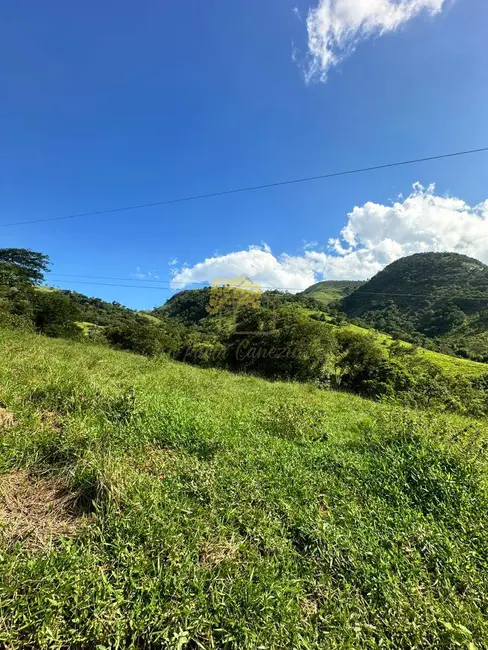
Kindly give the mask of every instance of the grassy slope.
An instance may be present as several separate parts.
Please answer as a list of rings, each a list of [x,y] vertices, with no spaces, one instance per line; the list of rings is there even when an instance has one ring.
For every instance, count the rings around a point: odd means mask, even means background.
[[[322,281],[311,286],[301,293],[306,296],[312,297],[326,305],[339,300],[344,297],[344,290],[349,290],[361,286],[365,282],[355,281]]]
[[[488,373],[488,364],[481,363],[444,354],[418,347],[417,352],[419,355],[440,368],[448,375],[462,375],[470,377],[477,377]],[[354,325],[344,325],[348,330],[367,335],[372,333],[377,337],[380,342],[386,346],[390,346],[394,341],[389,335],[374,330],[370,330]],[[410,343],[404,342],[400,342],[406,347],[412,347]]]
[[[54,292],[59,290],[57,289],[49,286],[43,285],[41,286],[36,286],[35,289],[36,291],[43,292]]]
[[[138,314],[154,324],[158,325],[161,324],[161,320],[147,312],[141,311],[142,312],[138,312]]]
[[[29,551],[4,539],[0,549],[0,645],[7,647],[239,648],[426,648],[487,648],[488,569],[485,544],[488,529],[486,467],[480,460],[478,440],[487,440],[486,425],[458,418],[411,415],[349,395],[323,392],[306,385],[274,383],[160,360],[152,360],[89,345],[0,331],[0,398],[16,418],[17,426],[1,431],[0,473],[27,466],[33,474],[65,476],[81,503],[92,508],[92,518],[75,539],[57,542],[42,551]]]
[[[95,327],[101,327],[87,321],[77,321],[75,324],[79,327],[84,335],[88,336],[90,330]]]
[[[308,295],[323,303],[326,306],[332,302],[340,300],[344,296],[341,290],[336,288],[332,288],[320,290],[316,290],[307,294]]]

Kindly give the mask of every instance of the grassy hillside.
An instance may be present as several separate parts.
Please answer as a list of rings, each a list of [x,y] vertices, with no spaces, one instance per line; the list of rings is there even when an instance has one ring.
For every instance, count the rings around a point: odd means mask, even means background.
[[[487,648],[488,569],[485,543],[488,532],[487,463],[482,449],[488,435],[486,423],[435,414],[413,414],[349,395],[317,390],[309,385],[274,383],[215,370],[203,370],[161,359],[151,359],[89,345],[0,330],[0,433],[0,518],[2,522],[0,590],[0,646],[10,648],[298,648],[318,650],[325,648]]]
[[[339,300],[351,293],[356,289],[365,283],[362,281],[351,281],[345,280],[343,281],[322,281],[315,284],[306,289],[302,294],[314,298],[319,301],[324,305],[326,305]]]
[[[419,347],[415,347],[415,354],[443,370],[442,371],[451,376],[460,375],[468,377],[479,377],[483,375],[488,375],[488,364],[472,361],[468,359],[460,358]],[[396,342],[392,337],[386,334],[351,324],[344,324],[339,329],[344,329],[367,336],[373,335],[388,351]],[[411,343],[400,341],[398,343],[408,349],[413,348]]]

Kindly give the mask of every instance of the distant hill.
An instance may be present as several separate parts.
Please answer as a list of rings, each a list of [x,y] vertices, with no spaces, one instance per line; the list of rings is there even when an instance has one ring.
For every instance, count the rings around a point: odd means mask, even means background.
[[[158,318],[165,317],[174,318],[186,325],[194,325],[210,317],[207,308],[209,303],[211,288],[205,287],[200,289],[183,290],[173,296],[163,305],[152,310],[151,315]],[[260,297],[260,305],[265,308],[276,309],[287,304],[294,303],[311,310],[323,311],[324,306],[322,301],[311,295],[305,293],[293,294],[276,290],[263,292]]]
[[[349,318],[357,318],[378,329],[402,338],[426,337],[448,347],[456,354],[482,361],[488,361],[488,266],[475,259],[455,253],[420,253],[397,260],[341,301],[341,308]]]
[[[364,284],[364,281],[342,280],[338,281],[321,281],[309,287],[300,294],[302,295],[312,297],[325,305],[331,304],[330,303],[341,299],[345,296],[351,293],[356,289]]]
[[[205,287],[200,289],[182,290],[173,296],[163,305],[154,309],[149,313],[158,318],[164,317],[175,318],[187,325],[191,325],[197,323],[209,315],[207,308],[209,303],[210,291],[210,287]]]

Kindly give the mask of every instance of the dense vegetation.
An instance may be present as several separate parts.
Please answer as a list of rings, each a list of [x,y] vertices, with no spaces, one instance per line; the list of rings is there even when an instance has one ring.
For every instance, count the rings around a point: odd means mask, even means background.
[[[425,352],[399,342],[395,343],[371,332],[349,325],[333,307],[326,307],[312,296],[268,291],[256,298],[251,292],[225,287],[216,295],[211,288],[181,292],[152,313],[139,313],[122,306],[68,291],[50,291],[38,286],[47,270],[48,257],[28,251],[4,249],[5,268],[0,320],[4,324],[33,330],[52,337],[83,339],[148,356],[169,355],[175,359],[206,367],[215,367],[259,375],[275,380],[281,379],[311,382],[323,389],[343,390],[374,399],[385,398],[413,407],[441,409],[479,416],[488,413],[488,373],[485,365],[469,366],[461,361],[455,372],[445,372],[444,361],[440,356],[427,357]],[[361,288],[346,299],[360,302],[367,296]],[[441,255],[442,269],[449,268],[449,257]],[[348,284],[336,283],[341,291],[351,290]],[[376,277],[384,288],[384,272]],[[403,281],[415,284],[415,277],[407,276]],[[419,256],[423,263],[430,258]],[[405,306],[411,306],[409,295]],[[483,286],[477,282],[478,292]]]
[[[399,338],[444,351],[480,361],[488,362],[488,267],[477,260],[454,253],[422,253],[403,258],[391,264],[341,302],[341,308],[349,318],[361,319],[364,323]]]
[[[151,314],[157,317],[167,317],[176,319],[186,325],[195,325],[208,318],[209,314],[208,309],[212,288],[206,287],[201,289],[183,290],[171,298],[162,306],[153,310]],[[275,309],[288,305],[298,305],[311,310],[325,312],[323,303],[315,298],[304,293],[300,294],[291,294],[275,290],[263,292],[260,296],[260,306],[267,309]]]
[[[0,558],[0,646],[7,648],[150,648],[303,649],[480,649],[488,647],[488,574],[486,539],[488,531],[487,432],[486,424],[433,412],[412,412],[298,383],[279,383],[114,351],[98,345],[59,340],[0,329],[0,398],[3,404],[0,455]]]
[[[267,291],[260,296],[258,303],[248,301],[249,292],[225,287],[215,310],[209,308],[212,295],[212,288],[179,292],[164,305],[150,313],[139,313],[115,303],[109,303],[73,292],[48,290],[38,286],[48,268],[48,257],[28,251],[5,249],[0,254],[6,266],[0,314],[0,321],[8,325],[36,331],[52,337],[83,339],[148,356],[168,355],[178,360],[206,367],[214,367],[255,374],[268,378],[311,382],[323,389],[344,390],[374,399],[385,398],[413,407],[441,409],[479,416],[488,413],[488,384],[486,366],[459,366],[456,372],[445,372],[442,357],[428,357],[409,346],[384,339],[366,330],[349,326],[340,313],[308,295]],[[341,291],[351,290],[350,284],[335,283]]]

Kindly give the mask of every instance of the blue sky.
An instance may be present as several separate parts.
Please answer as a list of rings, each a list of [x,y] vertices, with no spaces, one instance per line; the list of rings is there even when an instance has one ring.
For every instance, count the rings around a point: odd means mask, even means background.
[[[328,28],[331,0],[267,0],[192,2],[83,2],[20,0],[0,6],[0,223],[46,218],[161,200],[467,149],[488,146],[488,44],[486,40],[487,0],[399,0],[338,0],[346,9],[335,17],[344,30],[332,34]],[[171,280],[174,288],[241,273],[269,286],[301,288],[321,278],[368,277],[398,256],[419,250],[459,250],[488,261],[488,153],[202,201],[70,220],[1,228],[2,247],[26,247],[48,253],[52,261],[52,284],[144,309],[163,302],[172,293],[141,288],[147,281],[134,288],[91,285],[62,274]],[[331,53],[337,64],[321,65]]]

